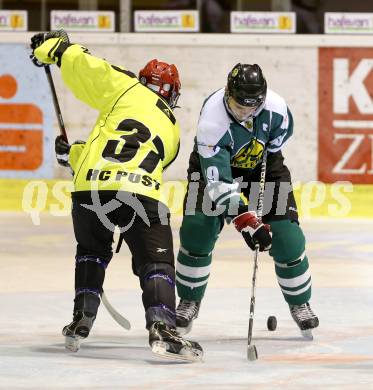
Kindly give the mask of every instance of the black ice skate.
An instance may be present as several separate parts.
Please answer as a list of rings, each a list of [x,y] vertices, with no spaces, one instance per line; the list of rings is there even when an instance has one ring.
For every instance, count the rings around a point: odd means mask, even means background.
[[[184,300],[181,299],[178,306],[176,310],[176,322],[177,330],[182,336],[190,332],[192,327],[193,321],[194,319],[198,318],[199,311],[201,302]]]
[[[65,337],[65,348],[73,352],[77,352],[80,347],[80,343],[82,339],[87,338],[94,322],[96,316],[80,311],[74,313],[73,321],[68,325],[63,328],[62,333]]]
[[[162,357],[179,360],[183,360],[193,362],[201,361],[203,356],[203,351],[201,346],[196,342],[183,339],[174,328],[168,326],[164,323],[160,321],[153,323],[149,331],[149,345],[151,346],[152,352]]]
[[[290,311],[293,318],[296,323],[300,329],[303,336],[308,339],[313,340],[312,329],[317,327],[319,324],[319,320],[317,316],[313,312],[308,302],[301,305],[290,305]]]

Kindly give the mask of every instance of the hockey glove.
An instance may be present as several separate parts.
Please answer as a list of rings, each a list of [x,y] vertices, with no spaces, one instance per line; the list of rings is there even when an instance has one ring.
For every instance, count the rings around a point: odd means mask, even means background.
[[[58,164],[65,167],[70,167],[69,162],[69,154],[71,146],[66,142],[62,135],[60,135],[56,137],[55,142],[55,151]]]
[[[58,164],[62,166],[70,168],[70,170],[72,170],[70,165],[69,162],[69,155],[71,147],[71,145],[66,142],[62,135],[60,135],[56,137],[55,142],[55,151]],[[80,140],[76,140],[72,145],[83,144],[85,144],[85,141]]]
[[[253,211],[247,211],[235,217],[232,221],[237,230],[241,233],[247,244],[254,251],[256,244],[259,244],[259,251],[268,251],[271,247],[272,239],[270,231],[270,226],[267,224],[263,224],[257,217],[256,213]]]
[[[44,64],[52,64],[56,63],[59,67],[61,64],[61,57],[64,52],[70,45],[69,39],[67,33],[63,29],[59,30],[53,31],[46,33],[39,33],[34,35],[31,39],[31,45],[32,53],[31,58],[33,63],[38,66],[42,66]]]

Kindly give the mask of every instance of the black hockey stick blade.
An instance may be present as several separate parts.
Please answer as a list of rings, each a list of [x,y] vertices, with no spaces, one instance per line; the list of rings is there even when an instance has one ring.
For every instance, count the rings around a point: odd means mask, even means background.
[[[102,302],[109,313],[116,322],[122,327],[127,330],[131,330],[131,325],[129,321],[124,317],[111,305],[106,296],[104,292],[103,292],[101,296],[101,298]]]
[[[252,345],[248,345],[247,352],[247,359],[250,361],[254,361],[258,359],[258,353],[255,345],[251,344]]]

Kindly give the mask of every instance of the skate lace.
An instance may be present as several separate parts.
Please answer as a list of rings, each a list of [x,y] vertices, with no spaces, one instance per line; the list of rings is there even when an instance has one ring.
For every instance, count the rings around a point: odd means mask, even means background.
[[[302,321],[303,320],[307,320],[316,317],[309,305],[309,304],[306,303],[306,304],[292,306],[291,311],[294,316],[298,319]]]
[[[177,309],[177,314],[187,319],[190,319],[197,315],[199,308],[197,304],[195,302],[191,301],[181,301],[178,306]]]

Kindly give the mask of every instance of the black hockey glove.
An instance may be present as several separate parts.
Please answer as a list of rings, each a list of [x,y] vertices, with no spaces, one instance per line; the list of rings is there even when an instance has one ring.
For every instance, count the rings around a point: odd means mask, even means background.
[[[55,142],[55,151],[58,164],[62,166],[67,167],[71,169],[69,162],[69,155],[71,147],[71,145],[67,143],[62,135],[60,135],[56,137]],[[78,140],[73,143],[73,145],[80,144],[85,144],[85,142],[86,141]]]
[[[69,38],[66,32],[62,29],[60,30],[56,30],[46,33],[37,33],[31,38],[31,42],[30,46],[32,50],[32,53],[30,57],[33,63],[37,66],[43,66],[46,64],[52,64],[56,62],[59,67],[61,63],[61,57],[63,53],[70,44]],[[46,50],[40,53],[36,54],[35,50],[39,48],[43,43],[52,38],[57,38],[55,43],[51,47],[45,48]]]
[[[69,154],[71,146],[66,142],[62,135],[60,135],[56,137],[55,142],[55,151],[58,164],[65,167],[70,167],[68,160],[69,160]]]
[[[53,38],[61,38],[63,42],[68,43],[70,42],[67,33],[62,29],[58,30],[54,30],[47,33],[38,33],[33,36],[32,37],[30,46],[32,50],[34,50],[47,40]]]
[[[254,211],[247,211],[235,217],[232,221],[237,230],[241,233],[245,241],[249,247],[254,251],[256,244],[259,244],[259,251],[268,251],[271,247],[272,239],[270,231],[270,226],[267,224],[263,224]]]

